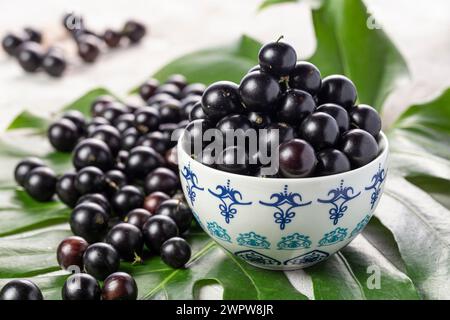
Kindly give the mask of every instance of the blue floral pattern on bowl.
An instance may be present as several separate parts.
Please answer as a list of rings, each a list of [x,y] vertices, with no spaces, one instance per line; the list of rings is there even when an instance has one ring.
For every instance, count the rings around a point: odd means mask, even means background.
[[[280,250],[293,250],[298,249],[311,248],[310,247],[312,243],[308,236],[303,235],[298,233],[293,233],[293,234],[283,237],[280,239],[282,240],[277,243],[277,248]]]
[[[298,193],[288,192],[288,185],[285,185],[283,191],[278,193],[274,193],[270,196],[270,200],[275,199],[272,203],[269,202],[259,201],[262,205],[277,208],[275,209],[279,209],[274,213],[275,223],[279,224],[280,230],[284,230],[286,225],[287,224],[291,223],[296,214],[293,209],[304,206],[310,205],[313,202],[311,201],[302,204],[302,196]]]
[[[360,233],[369,222],[372,216],[366,215],[357,225],[352,231],[350,235],[350,237],[353,237]]]
[[[321,240],[319,240],[318,246],[325,246],[332,245],[339,242],[344,240],[347,236],[347,228],[345,228],[337,227],[336,229],[325,234]]]
[[[263,249],[269,249],[270,247],[270,242],[266,240],[268,239],[266,237],[259,235],[252,231],[253,232],[243,233],[239,234],[239,235],[236,240],[239,245],[249,247]]]
[[[329,211],[330,218],[333,222],[333,225],[338,225],[339,219],[343,217],[345,212],[347,211],[348,207],[346,203],[355,198],[359,196],[362,192],[355,193],[353,187],[344,187],[344,182],[342,179],[339,187],[332,189],[328,192],[328,196],[331,196],[330,199],[317,199],[318,202],[332,205],[332,207]]]
[[[253,250],[243,250],[245,251],[240,251],[233,253],[237,256],[251,263],[262,265],[281,265],[281,262],[275,259],[265,255],[257,252]]]
[[[218,198],[221,202],[219,205],[220,214],[225,218],[225,223],[229,224],[231,219],[233,219],[237,213],[237,209],[233,206],[242,205],[249,205],[253,202],[243,202],[243,198],[241,192],[230,187],[230,180],[227,180],[227,185],[217,185],[216,188],[217,192],[215,192],[210,189],[207,190],[215,197]]]
[[[207,228],[211,235],[220,240],[227,242],[232,243],[231,238],[225,229],[220,226],[215,222],[207,222]]]
[[[366,187],[365,186],[365,190],[373,190],[372,194],[371,195],[371,209],[373,209],[380,195],[381,191],[381,187],[386,177],[386,173],[384,169],[381,169],[381,164],[379,164],[379,166],[378,170],[373,176],[371,180],[371,185]]]
[[[330,256],[329,255],[328,253],[320,250],[313,250],[313,251],[303,254],[285,261],[283,265],[305,265],[314,264],[323,260]]]
[[[193,206],[197,195],[195,190],[203,191],[205,189],[197,185],[199,184],[197,176],[192,170],[190,166],[190,162],[189,161],[188,166],[184,166],[181,172],[181,173],[184,178],[186,182],[186,189],[188,197],[190,201]]]

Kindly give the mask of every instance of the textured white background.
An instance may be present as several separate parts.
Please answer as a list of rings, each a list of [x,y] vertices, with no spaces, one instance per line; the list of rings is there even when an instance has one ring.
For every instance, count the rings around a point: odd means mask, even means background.
[[[91,88],[99,86],[107,87],[119,95],[126,95],[127,91],[147,77],[165,63],[178,56],[196,49],[220,44],[234,39],[244,32],[264,42],[275,39],[281,34],[285,35],[286,40],[295,46],[302,58],[313,54],[315,46],[314,32],[312,28],[308,2],[280,5],[257,14],[256,9],[260,0],[110,0],[34,1],[24,0],[4,1],[0,2],[0,35],[27,25],[38,27],[44,31],[49,43],[59,42],[70,53],[69,58],[74,62],[64,79],[54,80],[43,74],[30,75],[22,72],[18,65],[4,54],[0,52],[0,130],[4,129],[17,113],[26,108],[38,113],[48,113],[75,99]],[[406,106],[429,99],[450,85],[450,0],[367,0],[368,6],[384,29],[391,37],[407,60],[413,79],[391,95],[385,104],[386,122],[392,121]],[[71,42],[64,39],[64,33],[61,29],[61,15],[69,10],[82,13],[89,27],[100,30],[106,27],[119,28],[127,18],[133,17],[150,25],[150,34],[140,46],[104,54],[95,65],[86,66],[80,63],[73,53],[74,48]],[[289,279],[303,292],[311,292],[309,283],[302,272],[290,272]],[[202,298],[220,298],[220,291],[215,287],[201,293]]]

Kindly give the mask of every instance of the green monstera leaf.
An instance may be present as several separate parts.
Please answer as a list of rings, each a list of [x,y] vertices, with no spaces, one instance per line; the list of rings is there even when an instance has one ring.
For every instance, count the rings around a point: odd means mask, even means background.
[[[197,227],[193,227],[187,238],[193,248],[193,254],[187,268],[175,270],[163,264],[158,257],[152,257],[137,265],[122,262],[121,270],[131,273],[137,281],[140,299],[197,299],[203,286],[213,284],[223,287],[223,299],[389,299],[450,298],[449,272],[450,216],[449,212],[450,194],[450,90],[433,101],[408,108],[387,131],[390,143],[390,167],[384,194],[374,217],[362,234],[337,254],[324,262],[300,272],[273,272],[252,267],[222,249]],[[0,286],[13,278],[30,277],[39,285],[47,299],[60,299],[61,288],[68,274],[59,270],[54,252],[59,241],[70,234],[67,222],[70,211],[57,201],[44,204],[35,202],[13,183],[12,174],[14,166],[22,157],[30,155],[40,156],[59,173],[71,170],[70,155],[53,152],[45,138],[45,130],[50,120],[24,112],[11,124],[8,132],[0,137],[0,218]],[[366,29],[367,11],[362,2],[355,0],[323,1],[321,7],[313,12],[313,20],[318,40],[318,48],[312,59],[325,74],[342,73],[352,78],[358,87],[360,102],[372,104],[380,110],[385,97],[407,73],[406,64],[392,43],[382,31]],[[191,82],[196,81],[206,83],[224,79],[238,82],[241,76],[256,63],[260,43],[245,36],[234,44],[215,49],[202,50],[177,59],[156,73],[157,79],[164,80],[172,73],[184,73]],[[97,96],[109,93],[103,89],[95,89],[63,109],[75,108],[87,114],[91,103]],[[286,1],[265,1],[266,5]],[[295,284],[295,279],[306,283]],[[363,43],[368,49],[360,50]]]

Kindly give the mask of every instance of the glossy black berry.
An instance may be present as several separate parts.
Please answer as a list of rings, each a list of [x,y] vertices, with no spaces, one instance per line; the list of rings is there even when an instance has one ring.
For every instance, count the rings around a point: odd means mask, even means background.
[[[177,123],[181,120],[181,116],[182,112],[180,101],[173,99],[162,102],[159,107],[160,124],[161,123]]]
[[[129,39],[131,43],[137,43],[141,41],[141,40],[145,35],[147,30],[146,29],[145,25],[136,21],[130,20],[131,21],[127,21],[123,29],[122,34]]]
[[[44,57],[42,62],[42,66],[46,73],[53,77],[61,77],[63,74],[67,67],[67,63],[64,55],[62,51],[60,50],[52,49],[47,52],[47,53]]]
[[[90,35],[85,34],[77,38],[78,52],[78,54],[83,61],[88,63],[92,63],[96,61],[101,51],[100,48],[99,40],[97,37]]]
[[[77,173],[75,180],[75,188],[81,195],[93,193],[99,193],[104,191],[106,185],[105,182],[105,178],[103,172],[98,167],[88,166],[90,167],[85,167],[79,171]]]
[[[112,102],[107,104],[106,104],[103,109],[99,116],[103,117],[111,123],[113,123],[122,115],[126,112],[126,106],[119,102]]]
[[[137,227],[131,224],[127,223],[119,223],[112,228],[108,233],[105,239],[105,242],[113,246],[119,254],[120,258],[126,261],[133,261],[141,256],[144,244],[142,235],[141,230]]]
[[[173,74],[167,79],[165,83],[168,84],[173,84],[177,86],[180,90],[182,90],[186,87],[187,83],[187,81],[186,77],[181,74]]]
[[[194,106],[201,100],[201,96],[194,95],[190,95],[190,96],[183,98],[180,102],[180,106],[182,110],[181,114],[181,118],[184,120],[189,118],[189,115]]]
[[[297,62],[294,68],[289,75],[289,86],[292,88],[305,91],[312,95],[314,95],[318,93],[321,87],[322,80],[320,71],[317,67],[310,63],[305,61],[300,61],[302,62]]]
[[[248,118],[244,115],[237,114],[233,114],[227,116],[223,118],[216,124],[216,128],[224,135],[224,138],[227,134],[239,134],[235,131],[240,129],[244,133],[251,129],[253,129],[252,124]]]
[[[278,99],[279,99],[281,92],[280,86],[276,78],[267,73],[258,71],[254,71],[254,72],[247,74],[241,81],[239,88],[240,96],[247,110],[250,111],[267,112],[271,110]]]
[[[196,155],[195,159],[206,166],[214,168],[216,165],[217,159],[219,155],[218,152],[216,152],[215,148],[211,146],[207,146],[202,150],[201,154],[197,155]]]
[[[78,132],[79,132],[80,136],[85,134],[86,130],[87,123],[85,118],[83,114],[80,111],[76,110],[70,110],[65,112],[62,116],[62,119],[67,119],[73,122],[77,128]]]
[[[166,93],[157,93],[159,94],[155,94],[149,98],[146,102],[148,106],[157,107],[164,102],[174,100],[174,98],[170,95]]]
[[[161,85],[156,89],[155,94],[165,93],[171,96],[176,99],[179,99],[181,94],[181,91],[177,85],[170,83],[166,83]]]
[[[15,56],[19,47],[21,46],[24,41],[25,40],[21,37],[17,35],[10,33],[9,32],[2,40],[2,46],[6,53],[11,56]]]
[[[38,44],[34,42],[25,42],[17,48],[16,57],[18,61],[20,66],[27,72],[35,72],[41,67],[42,63],[45,53],[42,47]]]
[[[176,146],[172,148],[168,150],[167,150],[164,156],[165,162],[167,167],[176,172],[178,172],[178,153],[177,148]]]
[[[99,126],[103,125],[107,125],[110,124],[109,121],[102,117],[94,117],[92,120],[87,123],[86,128],[86,132],[87,136],[88,136],[93,133],[95,129]]]
[[[69,152],[73,150],[77,143],[80,137],[80,135],[76,126],[73,122],[67,119],[60,119],[50,125],[48,129],[47,134],[49,141],[54,148],[58,151],[65,152]]]
[[[108,95],[104,95],[97,97],[92,103],[90,109],[92,117],[97,117],[102,115],[103,112],[107,106],[115,101],[116,100],[112,97]]]
[[[299,129],[299,133],[302,138],[310,143],[316,150],[320,150],[327,147],[331,147],[335,145],[338,140],[339,136],[339,128],[336,121],[333,117],[326,113],[321,112],[317,112],[307,117],[302,123]]]
[[[90,243],[94,243],[102,240],[107,231],[109,219],[108,215],[103,208],[99,205],[94,203],[85,202],[76,206],[72,212],[70,218],[70,225],[71,229],[74,234],[83,238]]]
[[[264,113],[260,112],[249,112],[247,116],[253,128],[258,129],[262,129],[267,127],[272,121],[270,116]]]
[[[126,273],[122,272],[117,272],[112,274],[106,278],[103,284],[102,295],[102,300],[137,300],[138,290],[137,285],[133,277]]]
[[[260,49],[259,54],[259,64],[262,70],[271,74],[277,77],[281,77],[286,76],[293,70],[296,64],[297,60],[297,55],[295,49],[291,46],[283,42],[278,41],[276,42],[271,42],[266,44]]]
[[[119,189],[116,193],[111,200],[111,204],[113,209],[115,213],[121,217],[123,217],[132,210],[138,208],[142,207],[144,200],[144,195],[137,187],[130,185],[126,185]]]
[[[182,96],[185,97],[192,95],[197,95],[202,96],[205,90],[206,90],[206,86],[204,84],[200,83],[194,83],[187,85],[182,91]]]
[[[184,266],[189,260],[191,256],[191,247],[188,242],[184,239],[179,237],[174,237],[164,242],[161,248],[161,257],[162,261],[173,268],[180,268]]]
[[[140,137],[140,133],[139,132],[135,127],[133,127],[126,129],[121,135],[121,148],[124,150],[129,151],[135,147]]]
[[[350,162],[347,157],[344,153],[336,149],[325,149],[317,153],[317,160],[318,160],[316,168],[316,175],[321,176],[336,174],[344,172],[351,170],[351,166]]]
[[[192,154],[197,154],[201,151],[203,147],[208,141],[204,141],[204,135],[207,130],[211,128],[211,124],[208,120],[204,119],[200,119],[190,122],[189,125],[185,129],[183,133],[182,146],[187,153]]]
[[[0,300],[43,300],[43,296],[41,291],[36,284],[28,280],[13,280],[6,283],[0,291]]]
[[[193,217],[192,213],[190,209],[187,204],[183,201],[178,200],[174,199],[170,199],[165,201],[161,203],[157,211],[156,210],[156,215],[160,215],[167,216],[173,219],[177,225],[180,233],[181,234],[188,230],[191,224]]]
[[[170,199],[170,196],[163,192],[159,191],[156,191],[152,193],[145,197],[143,207],[145,209],[152,214],[155,214],[162,202],[163,202]]]
[[[250,168],[249,163],[250,163],[248,154],[245,149],[237,146],[229,146],[223,150],[221,154],[219,154],[216,161],[216,165],[217,169],[231,173],[244,175],[250,173]]]
[[[141,230],[146,221],[153,215],[150,212],[145,209],[141,208],[138,208],[131,211],[125,216],[124,221],[125,222],[130,224],[133,225]]]
[[[164,154],[169,147],[170,145],[170,141],[160,132],[156,131],[154,132],[148,133],[140,137],[136,145],[143,146],[152,148],[156,151],[161,154]]]
[[[367,132],[363,130],[359,129],[352,129],[343,134],[341,138],[340,145],[340,150],[346,154],[351,163],[353,168],[360,167],[372,161],[377,156],[379,151],[377,142],[373,136]]]
[[[27,193],[33,198],[38,201],[43,202],[50,201],[53,197],[55,193],[57,180],[55,173],[50,168],[41,166],[42,167],[37,167],[30,171],[25,177],[24,183],[24,187]]]
[[[79,268],[81,271],[83,267],[83,257],[84,253],[89,245],[87,241],[80,237],[76,236],[72,236],[63,240],[59,245],[57,249],[57,260],[59,265],[64,269],[70,269],[75,272],[74,268]]]
[[[357,126],[357,127],[370,133],[372,136],[377,137],[380,131],[382,126],[380,117],[378,113],[375,109],[367,105],[361,104],[350,109],[350,114],[351,122]]]
[[[63,203],[72,208],[75,206],[80,196],[78,191],[75,186],[75,181],[77,174],[75,173],[66,173],[58,178],[56,186],[56,193],[58,197]]]
[[[110,125],[102,125],[95,128],[90,134],[90,138],[97,139],[103,141],[109,148],[113,156],[117,155],[121,147],[121,136],[119,131],[114,127]]]
[[[244,111],[239,95],[239,89],[238,85],[232,82],[226,81],[221,81],[213,84],[208,87],[203,93],[201,102],[203,110],[208,117],[214,120],[217,120],[229,114],[236,113],[240,113]]]
[[[103,171],[107,171],[113,167],[113,157],[111,152],[109,148],[103,141],[96,139],[89,138],[82,141],[75,147],[72,160],[74,167],[78,170],[88,166],[93,166],[97,167]]]
[[[342,107],[338,105],[330,103],[326,104],[324,104],[320,106],[315,110],[318,112],[323,112],[328,114],[332,116],[336,121],[338,125],[340,132],[342,133],[348,130],[350,125],[349,116],[346,110]]]
[[[161,166],[164,162],[164,160],[160,154],[150,147],[138,146],[131,150],[128,158],[126,163],[125,172],[128,178],[132,180],[143,181],[149,172]]]
[[[118,47],[122,38],[122,34],[121,33],[111,29],[106,29],[103,35],[103,39],[107,45],[107,46],[111,48],[115,48]]]
[[[193,106],[189,113],[189,121],[193,121],[199,119],[205,119],[207,116],[203,109],[202,104],[200,101],[193,105]]]
[[[25,178],[28,173],[35,168],[45,166],[44,162],[38,158],[34,157],[30,157],[22,160],[16,165],[14,173],[15,180],[19,186],[24,186]]]
[[[145,179],[144,186],[146,194],[149,194],[156,191],[160,191],[165,193],[169,195],[173,195],[176,191],[179,186],[180,182],[177,174],[175,174],[172,170],[162,167],[156,169],[149,173]]]
[[[99,284],[97,280],[92,276],[88,274],[84,273],[75,273],[67,278],[62,289],[62,300],[101,300],[101,289]]]
[[[37,43],[41,43],[43,38],[42,33],[38,30],[34,28],[30,27],[26,27],[23,29],[28,41],[36,42]]]
[[[101,281],[105,279],[111,274],[118,271],[120,264],[120,258],[118,253],[113,246],[106,243],[96,243],[89,246],[86,251],[83,257],[84,265],[86,272],[91,275],[95,278]]]
[[[277,117],[279,121],[285,122],[296,126],[300,125],[301,121],[313,112],[316,107],[315,102],[313,98],[308,92],[300,90],[294,89],[290,89],[283,94],[280,101],[279,106],[277,110]]]
[[[301,178],[310,176],[314,171],[317,161],[314,150],[308,142],[300,139],[294,139],[283,143],[279,147],[279,167],[282,175],[287,178]]]
[[[116,169],[108,171],[104,175],[105,187],[105,191],[108,196],[111,197],[116,193],[119,189],[127,184],[128,180],[126,176],[122,171]]]
[[[166,216],[156,215],[149,218],[143,227],[143,235],[145,244],[151,251],[159,253],[161,247],[164,242],[171,238],[178,236],[179,232],[178,228],[175,222],[170,218]]]
[[[111,215],[111,206],[108,200],[103,194],[98,193],[95,193],[91,194],[87,194],[80,197],[76,204],[77,207],[80,204],[86,203],[88,204],[93,203],[98,205],[109,215]]]
[[[134,114],[128,113],[127,113],[119,116],[114,122],[114,127],[121,133],[130,128],[134,126],[135,118]]]
[[[160,121],[159,113],[153,108],[147,107],[142,107],[135,112],[135,117],[134,124],[137,130],[142,134],[154,131],[158,129]]]
[[[343,76],[339,75],[332,75],[323,79],[321,88],[318,94],[319,105],[327,103],[334,103],[346,108],[353,106],[356,101],[357,97],[357,91],[353,82],[349,79]]]
[[[156,90],[159,86],[159,81],[153,78],[152,78],[148,80],[139,87],[139,94],[144,101],[146,101],[150,99],[155,93]]]

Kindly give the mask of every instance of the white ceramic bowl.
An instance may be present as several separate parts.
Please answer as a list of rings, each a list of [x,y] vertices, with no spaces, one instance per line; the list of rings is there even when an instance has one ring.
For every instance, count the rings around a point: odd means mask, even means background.
[[[382,193],[387,171],[388,141],[385,135],[380,133],[380,152],[377,158],[363,167],[344,173],[328,176],[296,179],[262,178],[232,174],[214,169],[195,161],[179,146],[178,151],[178,158],[182,188],[186,198],[199,224],[217,243],[230,252],[254,266],[275,270],[293,270],[310,266],[326,259],[352,241],[366,226],[373,214]]]

